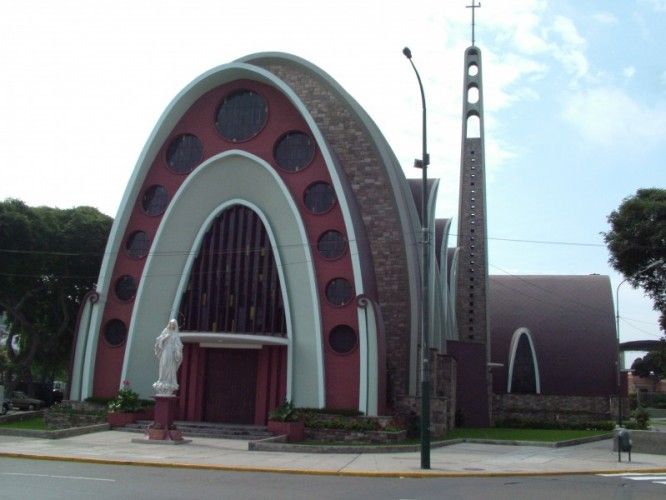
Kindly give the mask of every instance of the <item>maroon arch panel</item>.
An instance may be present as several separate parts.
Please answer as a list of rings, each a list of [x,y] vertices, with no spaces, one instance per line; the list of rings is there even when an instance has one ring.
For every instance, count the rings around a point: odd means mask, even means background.
[[[123,239],[122,247],[116,258],[109,295],[105,306],[97,351],[93,391],[95,396],[110,397],[116,394],[119,386],[125,348],[124,342],[113,345],[104,339],[105,325],[112,320],[119,320],[129,327],[133,306],[133,298],[121,300],[114,291],[115,282],[122,276],[133,277],[138,287],[146,256],[131,255],[125,245],[136,231],[144,232],[150,244],[155,236],[163,211],[150,215],[142,205],[143,196],[153,186],[163,186],[169,201],[188,175],[175,172],[167,164],[167,151],[173,140],[184,134],[195,135],[203,146],[198,164],[219,153],[233,149],[242,149],[261,158],[274,167],[290,191],[300,211],[311,246],[320,298],[325,351],[327,406],[339,408],[354,408],[358,407],[359,358],[357,346],[342,355],[328,347],[328,333],[339,324],[349,325],[358,337],[358,325],[355,301],[351,300],[342,304],[331,304],[326,297],[327,284],[333,279],[342,278],[353,284],[351,259],[348,250],[339,258],[327,259],[316,250],[319,237],[327,231],[334,229],[347,238],[343,217],[338,203],[319,213],[313,213],[306,205],[304,199],[306,189],[314,183],[332,183],[320,150],[316,148],[311,162],[301,170],[292,173],[279,167],[274,157],[274,149],[278,140],[288,132],[299,131],[312,136],[312,132],[299,113],[278,89],[249,80],[238,80],[211,90],[196,101],[173,129],[154,160],[147,174],[133,208]],[[241,142],[229,141],[222,137],[215,125],[215,117],[218,107],[225,97],[239,90],[249,90],[262,96],[268,104],[267,118],[259,133]],[[193,359],[198,356],[192,352]]]

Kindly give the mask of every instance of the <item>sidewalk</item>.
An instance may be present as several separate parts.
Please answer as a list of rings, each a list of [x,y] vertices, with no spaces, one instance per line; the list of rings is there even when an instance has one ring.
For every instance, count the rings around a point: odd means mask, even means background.
[[[0,436],[0,457],[15,457],[171,467],[207,468],[234,471],[282,472],[304,474],[348,475],[388,477],[532,475],[571,474],[585,474],[632,471],[651,472],[666,472],[666,455],[632,454],[632,463],[627,462],[627,456],[623,453],[623,462],[619,463],[617,453],[612,451],[612,441],[607,440],[563,448],[462,443],[431,450],[431,469],[427,471],[420,470],[420,452],[395,453],[333,454],[248,451],[247,441],[201,438],[195,438],[191,443],[176,446],[132,443],[131,439],[138,435],[117,431],[105,431],[56,440],[26,437]]]

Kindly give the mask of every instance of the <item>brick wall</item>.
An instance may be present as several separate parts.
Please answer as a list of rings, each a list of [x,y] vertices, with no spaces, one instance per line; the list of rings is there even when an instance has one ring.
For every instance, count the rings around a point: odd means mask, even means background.
[[[364,225],[374,269],[374,279],[377,291],[377,301],[381,308],[385,326],[386,352],[388,377],[387,386],[387,399],[390,406],[396,407],[407,394],[409,378],[410,319],[409,280],[407,271],[404,241],[394,194],[380,156],[363,126],[349,110],[344,101],[323,81],[303,68],[282,63],[254,61],[253,64],[263,66],[291,86],[306,105],[338,159],[355,197]]]
[[[505,394],[503,395],[494,395],[493,400],[494,417],[496,421],[511,419],[523,421],[568,422],[578,422],[608,420],[613,419],[616,414],[616,407],[615,398],[609,397],[565,396],[525,394]]]

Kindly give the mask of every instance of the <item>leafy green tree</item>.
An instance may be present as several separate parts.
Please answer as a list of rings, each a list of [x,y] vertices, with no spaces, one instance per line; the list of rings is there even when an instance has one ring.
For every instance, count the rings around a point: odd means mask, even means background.
[[[662,339],[659,346],[651,351],[641,358],[637,358],[632,365],[632,370],[637,376],[644,377],[654,376],[660,379],[666,377],[666,340]]]
[[[46,207],[29,207],[20,200],[8,199],[0,203],[0,312],[6,312],[9,325],[7,356],[11,367],[31,386],[34,372],[38,371],[43,378],[52,379],[54,375],[65,371],[70,355],[73,332],[81,298],[95,285],[112,219],[92,207],[78,207],[70,209],[61,209]],[[13,337],[18,337],[20,349],[16,352],[11,348]]]
[[[642,272],[647,267],[661,261],[666,264],[666,189],[651,188],[638,190],[635,195],[625,198],[619,207],[607,217],[612,229],[603,235],[610,252],[610,264],[618,271],[623,274],[633,287],[641,287],[653,299],[655,309],[661,311],[660,326],[666,332],[666,265],[660,264]]]

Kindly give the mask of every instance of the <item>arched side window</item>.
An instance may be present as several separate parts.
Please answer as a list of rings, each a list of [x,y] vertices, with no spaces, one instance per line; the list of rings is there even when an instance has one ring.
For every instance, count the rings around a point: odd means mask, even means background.
[[[507,387],[507,393],[528,393],[541,394],[540,378],[537,358],[533,340],[530,331],[524,327],[516,329],[512,337],[509,353],[509,363]]]

